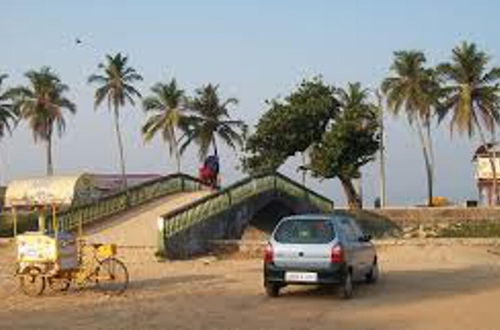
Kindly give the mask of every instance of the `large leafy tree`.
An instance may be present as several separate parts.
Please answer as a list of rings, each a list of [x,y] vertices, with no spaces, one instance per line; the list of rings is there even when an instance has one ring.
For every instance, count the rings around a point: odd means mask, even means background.
[[[5,74],[0,74],[0,138],[3,138],[8,131],[10,133],[17,119],[17,115],[13,106],[8,92],[2,90],[2,84],[4,80],[9,76]]]
[[[176,159],[177,173],[181,171],[181,160],[178,142],[178,130],[186,116],[186,111],[184,91],[178,88],[174,78],[169,83],[157,83],[151,89],[152,94],[143,100],[143,106],[144,110],[149,116],[142,129],[143,136],[146,141],[150,141],[155,135],[160,134],[162,138],[169,146],[169,151],[170,155],[174,154]]]
[[[273,99],[269,104],[269,108],[259,120],[255,132],[248,137],[246,142],[245,149],[246,154],[242,160],[243,170],[251,174],[256,174],[276,171],[287,159],[290,155],[296,153],[290,151],[294,146],[288,134],[290,131],[284,129],[290,119],[293,118],[289,107]]]
[[[421,146],[424,159],[427,177],[428,205],[432,207],[433,193],[433,186],[434,170],[431,131],[431,119],[440,94],[440,87],[435,73],[432,69],[424,67],[426,60],[425,55],[419,51],[399,51],[395,53],[394,61],[391,67],[394,75],[385,79],[382,83],[382,90],[386,97],[389,109],[395,115],[399,115],[403,111],[408,121],[416,130]]]
[[[460,133],[466,133],[471,137],[477,132],[483,145],[487,145],[485,130],[491,132],[493,137],[495,126],[500,122],[500,98],[499,93],[500,67],[489,67],[490,57],[487,53],[478,49],[474,43],[464,42],[452,50],[451,61],[439,65],[438,70],[447,82],[445,89],[446,97],[443,108],[440,114],[441,119],[447,115],[451,115],[450,127],[452,131],[456,130]],[[497,173],[492,154],[490,158],[490,165],[493,171],[495,196],[494,203],[498,204],[499,197],[496,177]]]
[[[183,126],[185,133],[183,137],[183,142],[181,146],[181,153],[194,141],[199,147],[199,155],[200,159],[204,159],[207,155],[211,145],[213,149],[214,155],[218,155],[218,145],[217,140],[219,139],[232,148],[243,145],[246,127],[243,121],[231,119],[229,112],[229,107],[238,103],[237,99],[233,98],[222,100],[219,95],[217,85],[209,84],[201,88],[197,89],[195,97],[189,102],[189,106],[191,113],[186,120]]]
[[[378,109],[368,101],[368,91],[362,88],[359,83],[349,83],[347,89],[339,89],[337,93],[340,104],[340,111],[328,127],[321,140],[311,148],[310,162],[307,167],[315,177],[326,178],[338,178],[342,185],[350,208],[360,208],[362,204],[360,196],[354,187],[352,179],[359,178],[361,167],[374,159],[379,147],[379,128]]]
[[[114,55],[106,55],[105,62],[98,65],[100,73],[91,75],[87,82],[97,84],[94,97],[94,102],[96,109],[105,101],[109,110],[113,112],[115,125],[115,129],[119,151],[121,172],[123,181],[124,189],[128,189],[126,174],[125,159],[119,121],[120,109],[129,103],[133,106],[135,105],[135,99],[141,97],[141,95],[134,85],[137,81],[142,81],[142,76],[132,67],[128,63],[128,57],[118,53]]]
[[[25,75],[29,82],[27,86],[21,86],[11,89],[7,92],[9,96],[13,101],[13,107],[23,120],[27,121],[33,133],[34,138],[36,142],[40,140],[46,143],[47,165],[47,175],[53,175],[52,144],[54,129],[60,137],[65,130],[66,122],[64,115],[66,111],[72,114],[76,112],[76,105],[64,96],[69,89],[67,85],[63,84],[57,74],[52,71],[49,67],[43,67],[37,71],[28,71]]]
[[[335,88],[324,83],[319,77],[308,80],[303,80],[297,88],[283,100],[273,100],[269,103],[269,110],[259,119],[255,133],[249,136],[245,148],[247,155],[243,160],[243,167],[247,172],[256,173],[277,170],[289,157],[299,153],[304,154],[312,145],[320,140],[329,121],[334,118],[338,110],[338,103],[335,97]]]

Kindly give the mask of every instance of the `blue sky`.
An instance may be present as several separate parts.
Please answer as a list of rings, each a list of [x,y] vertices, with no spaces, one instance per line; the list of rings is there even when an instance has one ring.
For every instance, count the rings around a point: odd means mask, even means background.
[[[118,172],[116,145],[110,113],[105,109],[93,110],[92,87],[87,85],[86,78],[93,73],[105,54],[121,51],[129,55],[131,64],[146,78],[139,86],[144,95],[153,83],[175,76],[188,93],[208,82],[218,83],[225,97],[237,97],[241,102],[232,114],[254,125],[265,109],[264,100],[288,93],[301,79],[321,74],[325,80],[337,86],[343,86],[350,81],[358,81],[374,89],[388,73],[393,51],[403,49],[419,49],[425,51],[431,65],[448,59],[452,47],[464,40],[473,41],[492,55],[492,64],[500,66],[500,2],[496,1],[255,1],[166,1],[101,1],[45,1],[0,0],[1,9],[0,16],[0,71],[10,74],[7,85],[24,84],[23,72],[44,65],[50,65],[71,88],[70,95],[78,105],[78,114],[68,119],[67,133],[55,142],[56,173],[95,172]],[[404,120],[387,117],[387,162],[389,203],[421,203],[425,198],[425,176],[421,152],[414,133]],[[471,161],[472,152],[477,142],[455,136],[451,139],[445,123],[437,128],[435,135],[437,170],[436,193],[460,201],[477,197]],[[159,140],[145,146],[138,131],[145,117],[139,108],[126,107],[122,117],[127,163],[130,172],[149,172],[164,173],[174,169],[174,161],[167,156],[167,149]],[[25,126],[20,126],[11,137],[5,138],[0,145],[1,166],[0,171],[3,182],[16,178],[43,174],[45,169],[44,146],[34,144],[31,134]],[[378,190],[377,163],[364,168],[363,188],[366,202],[372,204]],[[310,180],[310,185],[343,204],[343,194],[336,180],[319,182]],[[237,158],[230,151],[224,150],[223,181],[230,182],[242,177],[236,168]],[[186,171],[195,173],[198,166],[195,149],[186,154],[184,161]],[[288,175],[299,177],[295,171],[296,162],[293,158],[281,169]],[[73,41],[78,37],[84,42],[79,46]]]

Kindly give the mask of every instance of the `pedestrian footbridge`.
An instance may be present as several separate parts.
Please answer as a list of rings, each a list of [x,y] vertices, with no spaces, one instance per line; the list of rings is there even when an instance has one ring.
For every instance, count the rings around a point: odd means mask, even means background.
[[[212,240],[225,239],[239,239],[253,218],[265,209],[268,215],[270,209],[286,214],[329,212],[333,209],[333,201],[278,173],[247,177],[219,191],[210,190],[195,178],[184,174],[176,174],[157,179],[132,188],[127,192],[121,192],[94,203],[72,208],[57,215],[59,229],[78,232],[91,241],[115,242],[123,246],[149,247],[171,259],[184,258],[210,251]]]
[[[240,239],[252,220],[260,211],[270,208],[282,213],[289,214],[328,212],[333,211],[333,202],[327,198],[315,192],[279,173],[248,177],[220,191],[213,193],[182,207],[165,214],[158,219],[158,225],[160,231],[159,248],[169,259],[186,258],[190,256],[207,252],[211,249],[211,242],[215,240],[225,240]],[[269,219],[271,223],[277,219]]]

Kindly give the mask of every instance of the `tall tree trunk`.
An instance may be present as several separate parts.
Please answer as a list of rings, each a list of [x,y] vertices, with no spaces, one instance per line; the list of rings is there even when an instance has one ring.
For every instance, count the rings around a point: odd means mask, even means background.
[[[422,130],[422,126],[420,118],[417,115],[416,120],[416,124],[418,136],[420,141],[424,158],[425,166],[427,177],[428,201],[427,203],[429,207],[433,206],[433,176],[431,160],[429,155],[429,151],[426,143],[424,134]]]
[[[379,147],[379,155],[380,161],[379,159],[380,171],[380,207],[383,208],[387,205],[386,190],[386,184],[385,161],[385,143],[384,120],[384,110],[382,100],[382,96],[378,89],[376,91],[376,96],[378,101],[379,115],[380,134]]]
[[[494,206],[498,205],[499,201],[499,197],[498,184],[497,178],[496,163],[497,155],[496,151],[492,152],[492,157],[490,157],[490,160],[493,159],[493,166],[492,171],[493,177],[493,181],[494,201]],[[496,136],[495,127],[493,123],[491,134],[492,132],[492,137],[491,142],[494,149],[495,150],[496,142]]]
[[[217,156],[218,156],[218,150],[216,142],[215,135],[212,139],[212,142],[214,151],[214,155]]]
[[[176,136],[176,132],[174,127],[172,130],[172,135],[174,143],[174,149],[176,160],[177,173],[180,173],[181,171],[181,158],[178,143]]]
[[[341,183],[347,198],[348,206],[351,209],[360,209],[362,205],[361,204],[361,200],[350,178],[342,176],[338,176],[339,179]]]
[[[46,142],[47,163],[47,169],[46,167],[47,175],[48,176],[52,176],[54,171],[53,170],[52,150],[52,137],[50,133],[49,135]]]
[[[116,105],[114,108],[115,130],[116,132],[119,151],[120,162],[121,172],[123,183],[123,188],[128,194],[128,184],[126,174],[126,172],[124,154],[122,139],[120,130],[119,119],[119,115],[118,108]]]
[[[477,118],[474,113],[473,117],[480,137],[481,143],[485,148],[487,150],[489,157],[489,161],[493,176],[493,204],[495,207],[498,203],[498,187],[496,178],[497,178],[495,159],[495,153],[492,153],[488,151],[486,138]]]
[[[302,167],[303,165],[302,174],[302,185],[305,186],[306,186],[306,172],[305,168],[306,164],[306,157],[305,152],[306,151],[302,152]]]
[[[434,183],[435,181],[435,160],[433,144],[432,136],[432,132],[430,122],[427,118],[426,125],[427,135],[427,139],[429,154],[431,169],[432,182]]]

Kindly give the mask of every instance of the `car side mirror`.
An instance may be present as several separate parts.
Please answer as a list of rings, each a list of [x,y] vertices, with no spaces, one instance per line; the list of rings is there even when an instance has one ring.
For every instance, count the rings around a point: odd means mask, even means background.
[[[367,234],[365,235],[364,235],[360,237],[359,236],[359,241],[362,242],[367,242],[371,241],[372,237],[371,235]]]

